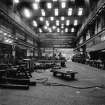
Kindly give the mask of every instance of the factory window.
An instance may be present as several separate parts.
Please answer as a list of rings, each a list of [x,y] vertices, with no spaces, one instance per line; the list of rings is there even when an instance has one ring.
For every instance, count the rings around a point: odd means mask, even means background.
[[[105,41],[105,35],[103,35],[105,34],[101,35],[101,41]]]
[[[86,39],[87,41],[90,37],[90,31],[88,30],[86,34]]]
[[[94,40],[89,42],[86,44],[86,47],[89,48],[93,46],[94,44]]]
[[[104,29],[105,27],[105,11],[103,11],[101,16],[102,18],[102,29]]]
[[[101,37],[99,36],[95,38],[95,44],[97,44],[101,42]]]
[[[89,35],[93,36],[95,33],[95,25],[96,21],[93,21],[95,22],[91,24],[89,28],[90,29],[90,33],[92,34]]]
[[[97,19],[97,23],[96,21],[97,25],[97,33],[96,34],[100,32],[102,29],[102,17],[100,15]]]
[[[83,42],[83,37],[81,37],[79,41],[79,44],[82,44]]]

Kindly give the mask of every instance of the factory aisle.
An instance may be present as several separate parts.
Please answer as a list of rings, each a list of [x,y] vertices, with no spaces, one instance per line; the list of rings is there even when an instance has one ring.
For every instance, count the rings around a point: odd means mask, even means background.
[[[104,89],[105,83],[105,72],[104,70],[100,70],[92,67],[90,67],[87,65],[80,64],[71,62],[67,62],[67,68],[71,70],[79,72],[76,75],[76,81],[68,81],[57,78],[52,76],[52,72],[50,72],[50,70],[43,71],[42,73],[33,73],[33,80],[37,79],[43,79],[42,82],[44,79],[48,79],[48,82],[52,83],[56,83],[63,84],[71,86],[72,87],[62,86],[46,86],[41,83],[41,81],[35,86],[30,87],[30,89],[28,90],[14,90],[4,89],[0,89],[0,105],[105,105],[105,87]],[[87,87],[84,89],[79,89],[80,87],[82,88]],[[79,87],[77,88],[72,88],[74,87]],[[87,88],[89,87],[94,87],[92,88]],[[100,87],[97,86],[102,86]],[[38,81],[40,80],[36,80]]]

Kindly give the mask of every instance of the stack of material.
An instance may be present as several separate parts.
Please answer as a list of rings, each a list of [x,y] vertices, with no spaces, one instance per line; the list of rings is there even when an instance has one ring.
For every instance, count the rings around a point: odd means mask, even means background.
[[[12,69],[9,68],[4,70],[3,69],[1,70],[0,68],[0,88],[4,88],[17,89],[29,89],[30,84],[31,86],[34,85],[35,87],[36,83],[35,81],[30,81],[30,76],[25,72],[27,71],[22,70],[22,72],[18,70],[18,68],[14,70],[15,69],[10,68]]]

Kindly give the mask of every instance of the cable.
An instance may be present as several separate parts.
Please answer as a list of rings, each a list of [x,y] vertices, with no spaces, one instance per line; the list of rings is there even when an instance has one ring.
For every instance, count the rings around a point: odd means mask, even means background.
[[[36,80],[36,83],[42,83],[42,84],[46,82],[47,84],[48,78],[39,78],[34,80]]]
[[[105,86],[103,85],[98,86],[100,85],[98,85],[85,87],[80,87],[69,85],[58,83],[53,83],[47,82],[42,85],[49,86],[62,86],[69,87],[77,89],[86,89],[99,87],[100,88],[104,88],[105,90]]]
[[[60,83],[58,83],[48,82],[48,78],[39,78],[35,80],[37,81],[35,82],[43,84],[45,86],[63,86],[77,89],[87,89],[96,88],[96,87],[105,89],[105,87],[103,84],[101,85],[89,86],[85,87],[81,87],[69,85],[64,84]]]

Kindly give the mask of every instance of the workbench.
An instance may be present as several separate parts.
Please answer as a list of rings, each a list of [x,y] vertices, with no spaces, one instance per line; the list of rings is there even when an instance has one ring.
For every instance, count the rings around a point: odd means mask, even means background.
[[[64,79],[69,78],[71,80],[75,80],[75,74],[79,73],[78,72],[72,71],[69,70],[69,71],[65,69],[55,69],[54,71],[54,69],[50,72],[53,72],[53,76],[56,76],[64,78]]]

